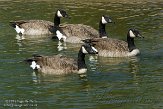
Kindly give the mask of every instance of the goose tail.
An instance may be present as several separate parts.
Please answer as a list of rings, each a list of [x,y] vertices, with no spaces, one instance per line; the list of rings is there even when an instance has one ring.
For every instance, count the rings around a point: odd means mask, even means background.
[[[31,64],[32,61],[37,61],[36,57],[37,58],[42,57],[41,55],[37,54],[33,54],[31,58],[25,59],[24,61],[30,64]]]
[[[29,59],[26,59],[23,61],[27,63],[30,64],[34,61],[36,61],[36,60],[32,58],[27,58]]]
[[[9,22],[10,26],[14,28],[16,28],[16,24],[17,26],[16,22],[11,22],[13,21]]]

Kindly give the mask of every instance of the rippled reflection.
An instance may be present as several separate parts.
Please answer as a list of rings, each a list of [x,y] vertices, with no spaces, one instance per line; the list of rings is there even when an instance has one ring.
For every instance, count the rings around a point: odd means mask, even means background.
[[[67,49],[66,43],[64,42],[58,41],[58,48],[57,46],[58,51],[63,51],[61,50]]]
[[[118,108],[130,109],[131,108],[140,109],[149,108],[158,109],[163,107],[162,102],[162,65],[163,67],[162,59],[163,49],[162,51],[163,44],[162,31],[163,11],[162,0],[133,0],[135,1],[127,0],[101,0],[103,1],[93,0],[88,1],[84,0],[77,1],[71,0],[67,1],[55,0],[36,0],[32,1],[28,0],[27,1],[15,0],[17,1],[9,0],[0,0],[0,43],[1,41],[0,48],[1,51],[0,56],[1,61],[0,70],[1,75],[0,80],[1,84],[0,97],[2,101],[6,99],[36,99],[38,102],[38,108],[56,108],[60,109],[65,108],[76,108],[80,109],[91,108],[107,109]],[[9,21],[20,20],[40,19],[44,20],[53,21],[54,13],[58,8],[65,9],[71,17],[71,19],[62,19],[61,23],[71,23],[76,24],[80,23],[92,26],[96,29],[98,29],[99,18],[103,15],[109,15],[115,21],[115,25],[107,25],[106,28],[109,37],[124,40],[126,40],[126,31],[130,28],[134,27],[140,30],[145,39],[141,40],[135,40],[135,43],[139,49],[140,47],[141,55],[137,57],[127,58],[107,58],[95,56],[86,56],[87,60],[87,64],[89,69],[85,77],[83,78],[76,74],[63,76],[47,76],[38,74],[32,71],[29,66],[19,62],[29,57],[33,54],[49,55],[62,54],[76,58],[79,49],[81,45],[77,45],[66,43],[61,43],[56,40],[51,40],[50,36],[47,38],[36,39],[32,36],[27,38],[25,37],[17,37],[14,29],[9,26]]]

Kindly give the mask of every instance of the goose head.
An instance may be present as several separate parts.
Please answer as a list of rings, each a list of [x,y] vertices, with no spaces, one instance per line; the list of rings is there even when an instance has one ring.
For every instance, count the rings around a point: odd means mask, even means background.
[[[113,22],[112,22],[111,18],[109,16],[103,15],[102,16],[99,23],[99,37],[102,38],[107,38],[108,36],[105,29],[105,25],[108,23],[115,23]]]
[[[105,15],[102,15],[101,20],[102,24],[113,23],[110,17]]]
[[[94,44],[88,39],[84,40],[81,40],[85,43],[81,46],[82,50],[82,53],[87,54],[98,54],[98,50],[93,46],[96,44]]]
[[[128,36],[132,38],[138,37],[141,38],[145,38],[143,37],[142,36],[138,30],[136,29],[129,29],[128,34]]]
[[[63,18],[69,18],[68,13],[67,15],[66,11],[59,9],[58,9],[56,13],[59,18],[65,17]]]

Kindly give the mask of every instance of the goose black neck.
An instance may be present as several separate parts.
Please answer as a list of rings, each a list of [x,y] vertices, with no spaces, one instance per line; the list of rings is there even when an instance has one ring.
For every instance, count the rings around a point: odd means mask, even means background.
[[[128,32],[127,37],[128,47],[130,52],[135,49],[136,49],[136,47],[134,43],[134,38],[130,37],[129,33]]]
[[[104,37],[102,36],[107,36],[105,28],[105,24],[101,23],[103,22],[101,20],[99,23],[99,30],[100,38]]]
[[[56,12],[54,19],[54,24],[55,26],[59,26],[60,22],[60,17],[57,16],[57,14]]]
[[[87,68],[85,62],[85,55],[82,51],[82,46],[80,50],[79,49],[78,58],[78,62],[77,60],[78,66],[78,70],[83,68]]]

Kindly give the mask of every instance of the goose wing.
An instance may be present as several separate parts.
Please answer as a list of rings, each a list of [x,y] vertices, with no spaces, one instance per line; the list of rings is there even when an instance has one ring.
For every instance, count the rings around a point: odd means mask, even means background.
[[[68,71],[72,70],[76,70],[77,68],[77,60],[76,62],[73,58],[69,58],[64,56],[59,55],[56,55],[52,56],[35,56],[34,59],[39,66],[40,64],[40,67],[45,67],[58,70],[60,69],[64,69]]]
[[[10,24],[12,27],[16,27],[14,26],[16,25],[22,28],[26,29],[30,28],[34,29],[45,28],[49,28],[50,26],[54,26],[54,23],[50,22],[51,21],[39,20],[21,20],[19,21],[11,21]]]
[[[95,47],[100,50],[105,50],[112,51],[116,52],[115,51],[123,52],[124,51],[128,51],[128,46],[127,42],[121,40],[109,38],[103,38],[105,39],[100,38],[96,38],[91,40],[95,42],[92,43],[95,43]]]
[[[60,25],[60,28],[63,33],[68,37],[74,36],[77,37],[84,39],[87,38],[92,38],[99,37],[99,35],[98,31],[90,26],[85,25],[81,24],[63,24],[65,25]]]

